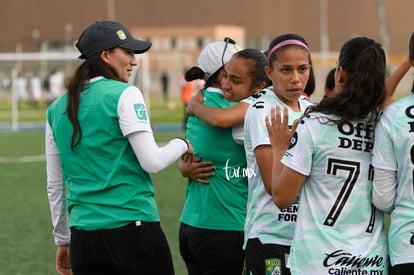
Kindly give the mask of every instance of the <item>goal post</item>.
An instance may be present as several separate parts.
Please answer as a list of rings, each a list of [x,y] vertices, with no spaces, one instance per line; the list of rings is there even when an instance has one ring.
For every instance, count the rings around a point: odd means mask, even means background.
[[[11,108],[11,119],[10,123],[12,131],[19,131],[19,97],[17,84],[19,75],[29,68],[39,72],[39,76],[42,81],[47,77],[49,68],[62,68],[66,79],[72,75],[73,71],[82,61],[78,58],[79,54],[78,52],[70,51],[50,52],[52,51],[36,52],[28,52],[26,53],[17,51],[12,53],[0,53],[0,64],[2,64],[0,70],[6,70],[3,75],[7,75],[10,80],[11,96],[10,94]],[[145,97],[148,110],[150,105],[149,98],[150,83],[149,68],[149,58],[147,53],[136,55],[136,58],[139,66],[135,67],[129,82],[139,87]],[[140,82],[136,82],[138,78]]]

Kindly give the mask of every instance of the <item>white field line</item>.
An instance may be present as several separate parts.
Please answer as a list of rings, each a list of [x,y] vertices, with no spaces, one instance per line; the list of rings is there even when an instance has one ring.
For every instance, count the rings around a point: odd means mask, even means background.
[[[25,163],[34,162],[45,161],[46,159],[45,155],[34,155],[30,156],[12,157],[4,157],[0,156],[0,163]]]
[[[0,163],[28,163],[33,162],[46,161],[46,156],[44,155],[31,155],[33,156],[28,156],[10,157],[6,157],[0,156]],[[168,143],[164,142],[161,142],[157,144],[161,147],[166,145]]]

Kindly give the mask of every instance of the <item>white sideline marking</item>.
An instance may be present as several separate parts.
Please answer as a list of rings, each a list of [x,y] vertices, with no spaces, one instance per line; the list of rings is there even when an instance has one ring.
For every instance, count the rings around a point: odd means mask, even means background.
[[[0,163],[24,163],[35,162],[44,161],[46,160],[46,156],[44,155],[33,155],[31,156],[13,157],[1,157],[0,155]]]

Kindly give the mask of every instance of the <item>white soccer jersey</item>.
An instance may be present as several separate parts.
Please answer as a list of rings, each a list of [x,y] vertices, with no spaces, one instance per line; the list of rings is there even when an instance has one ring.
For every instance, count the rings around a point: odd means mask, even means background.
[[[270,116],[271,108],[277,106],[285,107],[286,106],[275,94],[272,88],[268,88],[255,95],[258,99],[248,107],[245,117],[245,146],[247,162],[247,170],[249,173],[248,182],[249,190],[248,195],[247,214],[245,228],[245,246],[248,239],[257,238],[264,244],[276,244],[289,246],[292,239],[297,210],[297,203],[289,208],[284,210],[279,210],[274,203],[270,194],[266,191],[254,153],[254,149],[261,145],[271,145],[265,123],[266,116]],[[295,119],[300,118],[307,107],[312,104],[304,96],[299,99],[301,112],[294,112],[289,107],[289,125],[291,125]]]
[[[243,145],[244,143],[244,123],[242,123],[232,127],[233,135],[233,139],[234,139],[236,143]],[[249,105],[250,105],[261,95],[259,92],[258,94],[254,94],[240,101]]]
[[[387,249],[386,238],[383,223],[383,213],[372,206],[372,168],[370,164],[374,133],[374,124],[366,121],[347,122],[339,125],[327,121],[327,116],[319,113],[313,113],[303,119],[298,127],[289,149],[281,160],[283,164],[301,174],[308,176],[300,192],[298,217],[289,260],[292,274],[320,275],[337,274],[387,274]]]
[[[391,264],[395,265],[409,263],[414,263],[414,176],[414,95],[410,95],[402,99],[387,107],[384,112],[376,129],[375,140],[372,163],[373,167],[391,171],[396,171],[397,179],[396,193],[394,207],[391,213],[391,221],[389,231],[389,249]]]

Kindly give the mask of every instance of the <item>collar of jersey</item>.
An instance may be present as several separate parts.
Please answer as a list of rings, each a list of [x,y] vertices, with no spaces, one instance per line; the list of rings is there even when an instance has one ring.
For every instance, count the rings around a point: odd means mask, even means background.
[[[213,87],[209,87],[204,90],[207,92],[211,92],[218,93],[223,95],[223,91],[221,89]]]

